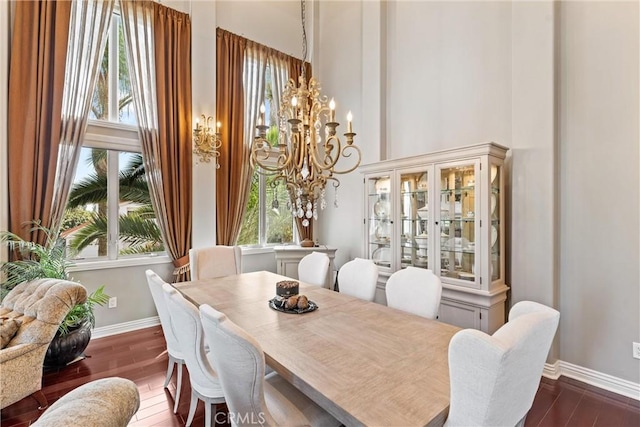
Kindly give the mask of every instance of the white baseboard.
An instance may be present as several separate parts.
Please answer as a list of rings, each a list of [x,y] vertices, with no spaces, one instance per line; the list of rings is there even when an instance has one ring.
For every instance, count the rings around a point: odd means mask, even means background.
[[[157,316],[147,318],[102,327],[94,328],[92,331],[92,339],[96,339],[109,336],[155,326],[160,325],[160,321],[158,316]]]
[[[640,400],[640,384],[636,383],[583,367],[559,360],[552,364],[546,363],[543,372],[543,376],[552,379],[557,379],[562,375],[592,385],[596,387],[616,393],[633,399]]]

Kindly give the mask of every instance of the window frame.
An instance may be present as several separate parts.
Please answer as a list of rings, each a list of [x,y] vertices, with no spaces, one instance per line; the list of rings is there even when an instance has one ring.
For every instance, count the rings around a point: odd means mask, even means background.
[[[138,153],[142,154],[138,125],[120,122],[119,99],[118,100],[120,74],[119,65],[120,56],[119,29],[121,22],[119,7],[115,7],[108,36],[109,51],[108,56],[108,81],[107,120],[89,118],[80,148],[101,149],[107,150],[107,257],[78,258],[73,260],[74,265],[69,271],[80,271],[171,262],[170,258],[165,251],[139,254],[119,255],[119,207],[120,199],[119,190],[120,156],[122,152]]]
[[[292,242],[267,243],[267,213],[268,209],[267,202],[267,180],[268,176],[257,171],[259,166],[254,167],[254,173],[257,173],[259,178],[258,183],[258,204],[259,208],[258,221],[258,244],[244,244],[239,246],[242,248],[252,250],[254,249],[271,248],[284,245],[299,244],[299,236],[296,224],[295,219],[289,209],[283,208],[290,217],[292,225]],[[265,163],[275,166],[279,150],[278,147],[270,147],[270,154],[269,158]],[[285,194],[288,199],[289,193],[285,190]]]

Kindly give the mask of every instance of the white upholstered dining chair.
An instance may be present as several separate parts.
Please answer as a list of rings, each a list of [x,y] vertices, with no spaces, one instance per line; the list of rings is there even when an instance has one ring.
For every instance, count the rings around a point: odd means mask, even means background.
[[[182,382],[182,375],[184,362],[184,358],[180,348],[180,344],[172,326],[170,314],[167,308],[162,288],[165,283],[156,273],[151,270],[146,270],[146,275],[148,284],[161,324],[166,343],[169,360],[166,377],[163,388],[167,388],[173,372],[174,366],[177,365],[177,384],[174,405],[174,413],[177,412],[180,397]]]
[[[188,301],[174,288],[168,284],[163,284],[163,290],[167,306],[171,314],[171,321],[175,330],[180,332],[177,335],[187,368],[191,385],[191,400],[186,426],[189,427],[192,423],[197,405],[198,399],[203,400],[205,407],[205,426],[211,426],[212,416],[211,406],[225,402],[224,394],[218,376],[211,365],[205,347],[202,325],[198,310],[193,304]]]
[[[229,417],[233,426],[255,425],[268,426],[284,425],[297,426],[339,426],[340,423],[292,385],[275,372],[265,376],[264,368],[265,364],[264,353],[255,339],[220,312],[203,303],[199,308],[207,342],[211,350],[212,362],[219,376],[226,398],[226,403],[229,410]]]
[[[374,301],[378,275],[378,268],[372,260],[359,258],[355,259],[344,264],[338,272],[338,280],[339,292],[368,301]]]
[[[523,426],[526,415],[532,405],[544,367],[545,362],[558,326],[560,313],[552,308],[530,301],[522,301],[513,306],[509,314],[509,321],[491,336],[477,330],[465,329],[455,334],[449,343],[450,409],[445,426]]]
[[[314,251],[302,258],[298,265],[298,279],[302,282],[317,286],[324,287],[326,283],[329,270],[330,260],[327,254],[320,252],[316,252]]]
[[[191,280],[201,280],[232,275],[239,274],[242,272],[242,253],[239,246],[227,246],[220,245],[211,247],[199,249],[190,249],[189,253]]]
[[[436,319],[440,303],[442,290],[442,285],[440,279],[430,270],[414,267],[409,267],[397,271],[390,276],[386,284],[386,291],[387,305],[390,307],[431,319]]]

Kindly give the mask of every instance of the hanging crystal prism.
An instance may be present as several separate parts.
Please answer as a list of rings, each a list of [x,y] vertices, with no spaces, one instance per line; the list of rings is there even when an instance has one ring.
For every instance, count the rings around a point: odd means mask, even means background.
[[[337,209],[338,205],[338,189],[339,188],[335,187],[335,194],[334,205]]]

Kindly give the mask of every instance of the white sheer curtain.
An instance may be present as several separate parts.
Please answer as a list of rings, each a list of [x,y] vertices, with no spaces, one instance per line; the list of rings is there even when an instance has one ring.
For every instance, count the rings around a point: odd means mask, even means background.
[[[244,93],[245,101],[244,106],[245,110],[244,115],[245,119],[244,126],[245,145],[247,148],[247,158],[248,160],[249,150],[256,134],[256,128],[259,111],[261,105],[264,101],[265,78],[267,63],[267,52],[258,45],[252,42],[248,41],[245,52],[243,76]]]
[[[165,213],[166,209],[162,195],[164,194],[163,183],[158,163],[160,159],[156,85],[154,47],[154,27],[153,6],[151,2],[143,1],[142,2],[121,0],[121,16],[125,37],[127,54],[133,98],[138,123],[143,155],[143,161],[148,181],[151,199],[165,244],[169,240],[165,234],[167,217]],[[167,246],[167,251],[171,254],[171,249]]]
[[[89,109],[92,101],[97,75],[105,47],[115,1],[111,0],[93,0],[91,1],[74,1],[71,10],[62,107],[62,120],[59,151],[52,204],[51,229],[58,229],[62,220],[70,189],[74,176],[86,127]]]
[[[271,73],[273,103],[273,107],[277,113],[279,112],[282,94],[289,78],[289,61],[280,55],[270,55],[269,60],[268,61]],[[278,127],[280,127],[281,123],[277,123]]]

